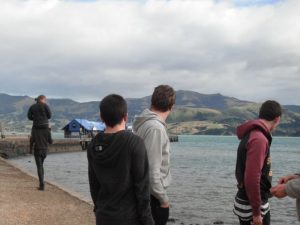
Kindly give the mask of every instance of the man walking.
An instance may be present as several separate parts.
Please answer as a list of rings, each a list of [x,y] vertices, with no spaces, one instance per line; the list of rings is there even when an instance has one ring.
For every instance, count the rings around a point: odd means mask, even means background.
[[[49,120],[51,117],[51,111],[47,104],[47,100],[44,95],[40,95],[36,100],[36,103],[29,108],[28,115],[28,119],[33,121],[33,123],[30,141],[30,150],[31,152],[33,147],[34,151],[34,155],[37,168],[37,171],[39,179],[39,186],[38,190],[44,191],[44,169],[43,164],[46,157],[48,149],[48,145],[52,143],[51,133],[49,127]]]
[[[271,195],[270,192],[272,175],[270,149],[272,138],[271,134],[280,122],[282,111],[280,104],[275,101],[266,101],[261,106],[259,114],[259,119],[247,122],[237,128],[237,137],[241,140],[237,152],[236,173],[236,177],[238,185],[238,192],[235,199],[234,212],[239,218],[241,225],[270,225],[270,208],[268,200]]]
[[[170,184],[171,180],[170,167],[170,143],[166,128],[166,120],[175,104],[176,96],[174,89],[167,85],[161,85],[156,87],[152,96],[150,109],[145,109],[141,115],[135,118],[133,125],[133,131],[144,140],[146,147],[149,160],[150,172],[151,207],[153,217],[156,225],[164,225],[167,223],[169,216],[169,199],[166,190]]]
[[[150,203],[149,176],[149,168],[147,155],[145,146],[142,139],[131,132],[124,130],[128,119],[126,102],[120,95],[109,95],[102,100],[100,104],[100,114],[102,121],[106,124],[106,129],[104,133],[100,133],[95,136],[88,148],[87,154],[88,160],[88,170],[91,196],[95,206],[96,222],[97,225],[154,225],[151,214]]]
[[[279,179],[278,185],[272,188],[271,187],[271,191],[272,195],[278,198],[283,198],[289,196],[289,197],[297,199],[297,205],[298,219],[300,222],[300,175],[298,174],[294,174],[296,175],[288,175]]]

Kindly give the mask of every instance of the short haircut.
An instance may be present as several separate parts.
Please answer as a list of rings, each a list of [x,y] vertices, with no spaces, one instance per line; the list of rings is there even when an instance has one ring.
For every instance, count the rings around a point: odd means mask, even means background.
[[[101,118],[106,125],[110,127],[114,127],[122,122],[122,121],[127,114],[127,104],[125,100],[122,96],[116,94],[112,94],[107,96],[100,102],[100,112]]]
[[[259,113],[259,117],[260,119],[264,119],[268,121],[272,121],[278,117],[282,116],[282,109],[281,105],[277,102],[272,100],[267,100],[269,101],[264,102],[261,107]]]
[[[158,111],[165,112],[169,110],[171,110],[175,103],[176,99],[176,94],[173,88],[167,85],[158,85],[154,90],[151,100],[151,107]]]

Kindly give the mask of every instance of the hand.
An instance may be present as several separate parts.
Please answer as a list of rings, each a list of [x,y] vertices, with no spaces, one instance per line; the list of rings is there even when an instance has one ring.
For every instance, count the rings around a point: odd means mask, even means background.
[[[287,196],[286,189],[286,184],[280,184],[276,186],[271,188],[270,191],[272,195],[278,198],[283,198]]]
[[[297,175],[289,175],[287,176],[282,177],[278,180],[278,184],[285,184],[289,181],[300,177]]]
[[[169,203],[163,203],[163,205],[162,203],[160,207],[163,208],[169,208]]]
[[[253,216],[253,220],[252,225],[263,225],[263,219],[261,215],[257,216]]]

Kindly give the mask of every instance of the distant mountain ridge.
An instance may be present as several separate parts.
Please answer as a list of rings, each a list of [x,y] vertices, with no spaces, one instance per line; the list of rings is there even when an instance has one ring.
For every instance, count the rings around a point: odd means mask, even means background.
[[[176,92],[177,97],[175,109],[168,120],[170,132],[180,134],[206,134],[231,135],[235,133],[236,126],[246,120],[257,118],[257,113],[259,108],[259,104],[217,94],[203,94],[192,91],[180,90]],[[53,117],[51,121],[53,130],[57,131],[74,118],[82,118],[92,120],[99,120],[99,102],[95,101],[81,103],[70,99],[49,99],[49,104],[53,112]],[[30,105],[34,103],[34,99],[28,96],[13,96],[5,94],[0,94],[0,121],[3,127],[7,130],[30,132],[31,123],[27,119],[27,111]],[[277,135],[292,136],[300,136],[300,106],[293,105],[284,106],[285,111],[282,122],[277,131]],[[151,98],[150,95],[142,98],[127,98],[129,113],[129,121],[132,122],[135,116],[141,113],[144,109],[149,107]]]
[[[192,91],[188,91],[180,90],[176,92],[177,99],[176,101],[176,105],[183,107],[208,108],[221,110],[234,106],[240,106],[245,104],[250,103],[250,102],[239,100],[235,98],[229,97],[224,96],[220,94],[201,94],[197,92]]]

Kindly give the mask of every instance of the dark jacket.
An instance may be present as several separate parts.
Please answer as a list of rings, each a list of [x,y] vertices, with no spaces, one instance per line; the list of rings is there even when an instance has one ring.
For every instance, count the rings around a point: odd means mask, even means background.
[[[52,144],[53,142],[50,129],[32,129],[30,144],[34,150],[34,154],[36,155],[40,154],[40,152],[47,154],[47,152],[49,144]]]
[[[100,133],[93,139],[87,150],[89,178],[91,195],[95,206],[97,225],[153,225],[150,207],[149,172],[148,160],[145,147],[142,139],[130,132],[124,131],[113,134]]]
[[[270,147],[272,140],[271,134],[270,133],[262,121],[258,120],[250,121],[238,127],[237,132],[238,138],[241,139],[237,154],[236,171],[236,177],[239,190],[237,196],[240,199],[249,201],[254,216],[260,215],[261,211],[261,205],[267,203],[270,193],[269,189],[271,188],[272,174],[271,168]]]
[[[28,113],[28,119],[33,121],[33,128],[47,128],[49,127],[49,123],[48,121],[51,117],[51,111],[48,105],[43,103],[35,103],[29,108]]]

